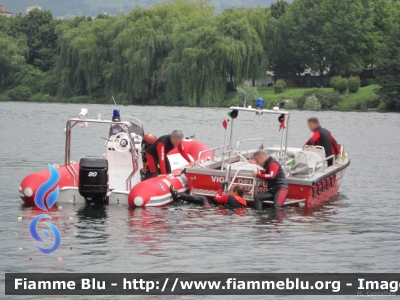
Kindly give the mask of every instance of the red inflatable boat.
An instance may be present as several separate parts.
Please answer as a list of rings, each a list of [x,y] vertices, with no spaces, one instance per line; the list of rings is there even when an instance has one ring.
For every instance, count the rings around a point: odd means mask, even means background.
[[[86,119],[88,113],[87,109],[82,109],[79,118],[70,119],[65,129],[66,137],[64,166],[49,165],[48,169],[29,175],[22,180],[19,189],[20,198],[27,204],[40,206],[52,197],[57,196],[57,203],[67,202],[72,203],[104,202],[110,204],[128,204],[132,207],[155,206],[162,206],[172,203],[169,187],[172,183],[177,190],[183,192],[188,189],[188,180],[182,171],[188,164],[176,149],[170,152],[168,156],[173,174],[168,177],[160,177],[144,180],[143,171],[145,164],[145,151],[149,141],[154,141],[156,138],[150,134],[145,136],[142,122],[135,117],[129,116],[120,119],[119,111],[115,109],[112,120]],[[90,124],[105,124],[109,129],[109,138],[105,143],[107,152],[99,157],[90,157],[82,158],[79,163],[73,162],[70,157],[71,145],[71,136],[73,128],[78,127],[85,128]],[[184,149],[193,160],[205,160],[209,159],[208,147],[198,141],[187,139],[183,141]]]

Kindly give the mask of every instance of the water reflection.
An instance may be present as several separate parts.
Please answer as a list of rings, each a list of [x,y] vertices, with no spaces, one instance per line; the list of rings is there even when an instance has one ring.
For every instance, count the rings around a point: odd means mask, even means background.
[[[76,216],[78,221],[75,223],[76,231],[76,237],[79,241],[79,245],[97,245],[106,244],[109,237],[109,235],[106,231],[108,225],[108,211],[109,207],[105,205],[87,205],[78,209]],[[106,254],[107,252],[104,248],[94,247],[90,247],[85,254]]]
[[[129,232],[127,238],[127,243],[136,247],[140,247],[140,255],[146,255],[153,254],[161,252],[162,242],[170,231],[167,220],[168,214],[168,208],[134,208],[136,209],[129,208],[129,217],[128,222]]]

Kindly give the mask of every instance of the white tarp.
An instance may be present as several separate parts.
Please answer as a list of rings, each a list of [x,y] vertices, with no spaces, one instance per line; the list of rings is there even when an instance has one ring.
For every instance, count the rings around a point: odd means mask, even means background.
[[[291,175],[309,175],[312,170],[316,162],[320,161],[322,157],[318,154],[313,152],[306,151],[304,152],[300,151],[302,152],[297,152],[294,156],[294,160],[290,171]],[[322,168],[323,164],[319,164],[317,167],[316,171],[321,168]]]

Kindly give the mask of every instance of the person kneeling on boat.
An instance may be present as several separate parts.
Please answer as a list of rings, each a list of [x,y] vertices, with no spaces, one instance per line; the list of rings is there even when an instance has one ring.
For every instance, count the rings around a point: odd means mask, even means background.
[[[263,205],[263,201],[268,200],[273,200],[276,208],[282,207],[284,203],[288,196],[289,192],[288,183],[284,171],[279,163],[273,157],[269,156],[263,151],[259,150],[253,155],[255,162],[264,169],[257,169],[253,171],[252,176],[267,181],[268,191],[263,193],[257,194],[254,198],[255,207],[257,210],[261,210]]]
[[[193,164],[196,162],[193,162],[185,151],[182,143],[184,135],[181,130],[174,130],[171,134],[162,136],[157,139],[146,151],[147,162],[150,175],[147,177],[150,178],[157,176],[166,176],[171,173],[171,167],[167,155],[172,150],[177,146],[179,152],[189,163]]]
[[[232,186],[228,194],[222,195],[228,183],[224,182],[218,190],[213,200],[218,204],[225,205],[230,208],[237,208],[246,207],[247,203],[245,199],[243,199],[244,191],[244,187],[238,184]],[[187,202],[204,206],[209,206],[209,203],[206,197],[202,196],[190,195],[177,192],[173,185],[170,185],[170,191],[171,195],[175,203],[179,202],[180,200],[187,201]]]

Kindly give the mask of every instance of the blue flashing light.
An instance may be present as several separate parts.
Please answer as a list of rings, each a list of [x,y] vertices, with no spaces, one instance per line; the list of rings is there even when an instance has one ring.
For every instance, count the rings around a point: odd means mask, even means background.
[[[259,108],[263,108],[264,106],[264,99],[262,98],[258,98],[256,102],[256,107]]]
[[[113,111],[113,115],[112,119],[113,121],[120,120],[120,111],[118,109],[114,109]]]

